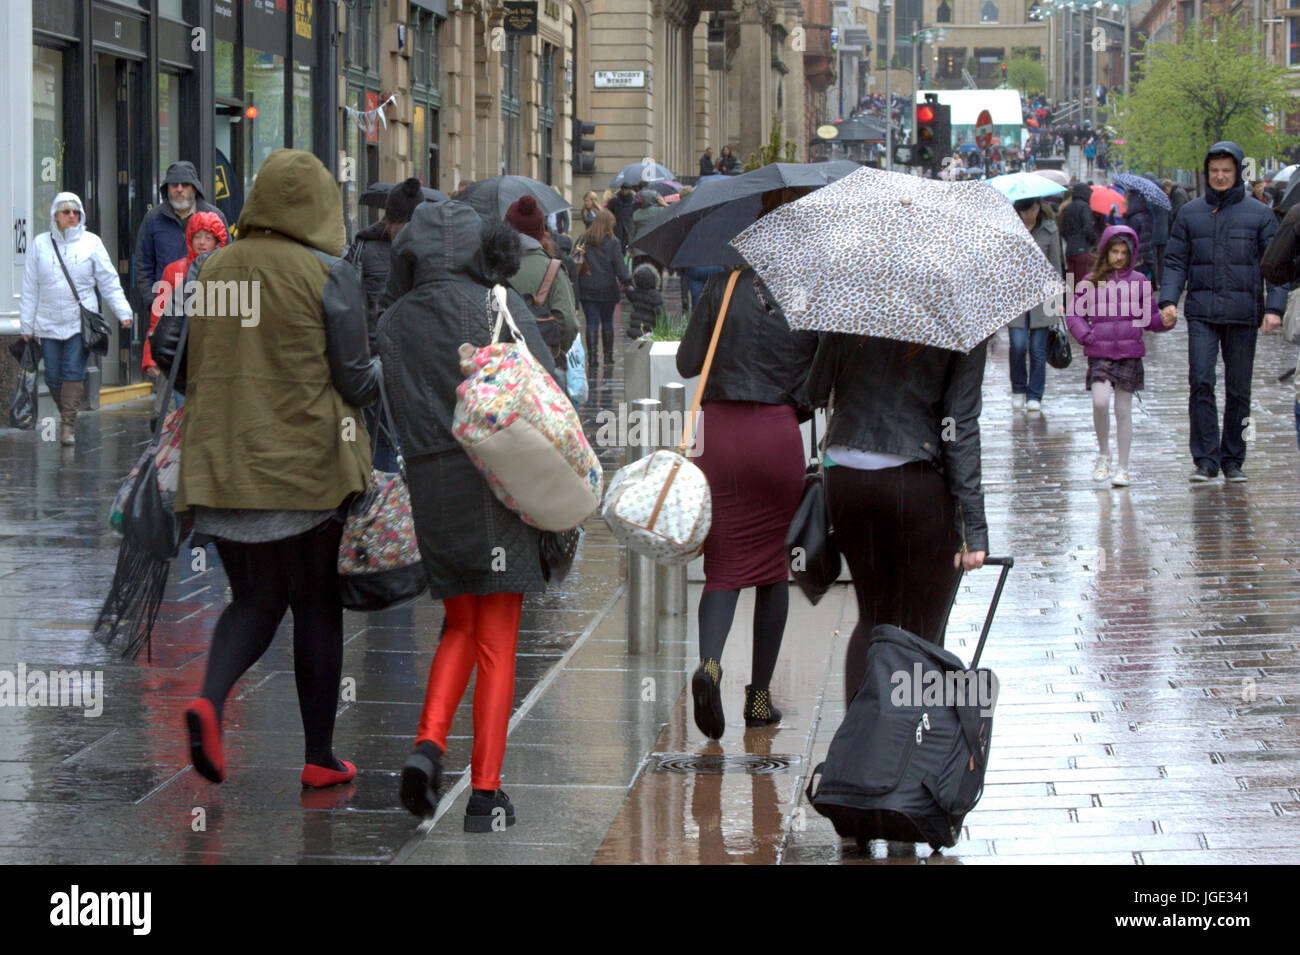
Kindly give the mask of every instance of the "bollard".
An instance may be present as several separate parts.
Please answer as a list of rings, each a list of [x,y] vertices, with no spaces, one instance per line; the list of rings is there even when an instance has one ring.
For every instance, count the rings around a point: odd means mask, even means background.
[[[630,655],[657,651],[655,580],[655,564],[648,558],[628,549],[628,585],[627,648]],[[649,398],[632,400],[629,415],[629,432],[640,439],[634,444],[630,442],[626,448],[626,459],[629,464],[649,455],[658,447],[657,433],[658,429],[660,401]]]
[[[677,381],[661,385],[659,398],[662,408],[660,419],[660,447],[675,451],[681,442],[686,424],[685,386]],[[657,612],[662,615],[673,616],[684,616],[687,612],[687,568],[683,565],[679,567],[656,566],[656,579]],[[656,633],[662,638],[666,628],[661,623]]]

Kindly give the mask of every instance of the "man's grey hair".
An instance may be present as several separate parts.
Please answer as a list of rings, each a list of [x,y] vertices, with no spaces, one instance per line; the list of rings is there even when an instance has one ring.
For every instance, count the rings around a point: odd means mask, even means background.
[[[66,211],[74,211],[80,213],[81,211],[79,204],[72,200],[61,200],[55,207],[55,214]]]

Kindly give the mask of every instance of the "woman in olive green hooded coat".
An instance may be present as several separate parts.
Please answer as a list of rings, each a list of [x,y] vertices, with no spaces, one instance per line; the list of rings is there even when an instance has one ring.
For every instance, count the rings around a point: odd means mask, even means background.
[[[342,612],[336,566],[344,505],[368,485],[371,446],[359,409],[377,398],[381,366],[368,353],[365,300],[356,270],[342,259],[344,232],[340,192],[319,159],[302,151],[276,150],[263,163],[240,216],[237,241],[196,261],[190,272],[200,282],[182,364],[186,397],[176,509],[194,511],[196,539],[214,539],[234,596],[216,625],[201,695],[186,712],[193,763],[200,774],[217,783],[225,776],[220,727],[225,699],[237,680],[267,649],[286,610],[293,610],[295,675],[305,736],[304,786],[324,786],[351,780],[356,767],[333,757],[332,735],[342,662]],[[158,364],[169,369],[179,336],[179,316],[164,316],[151,340]]]

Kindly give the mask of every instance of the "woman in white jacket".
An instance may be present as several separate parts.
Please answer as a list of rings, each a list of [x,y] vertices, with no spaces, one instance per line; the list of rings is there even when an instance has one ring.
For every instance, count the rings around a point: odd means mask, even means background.
[[[51,204],[51,230],[36,237],[26,257],[20,310],[22,335],[26,341],[35,335],[41,346],[47,386],[61,414],[61,443],[69,446],[75,442],[75,422],[82,395],[87,355],[81,336],[79,303],[96,312],[96,289],[125,329],[132,324],[132,311],[106,249],[98,236],[85,230],[83,205],[76,194],[61,191]],[[55,253],[55,242],[76,290],[75,296]]]

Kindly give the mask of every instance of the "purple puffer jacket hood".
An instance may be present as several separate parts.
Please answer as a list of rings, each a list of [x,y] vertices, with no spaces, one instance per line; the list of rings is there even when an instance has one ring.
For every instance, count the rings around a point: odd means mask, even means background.
[[[1146,277],[1132,268],[1131,264],[1137,261],[1138,238],[1134,230],[1126,226],[1116,225],[1105,229],[1098,244],[1099,250],[1104,249],[1112,238],[1119,238],[1129,246],[1131,266],[1112,275],[1095,288],[1090,274],[1077,284],[1066,318],[1071,334],[1083,346],[1086,357],[1111,359],[1140,358],[1146,354],[1142,337],[1143,331],[1165,331],[1151,284]]]

